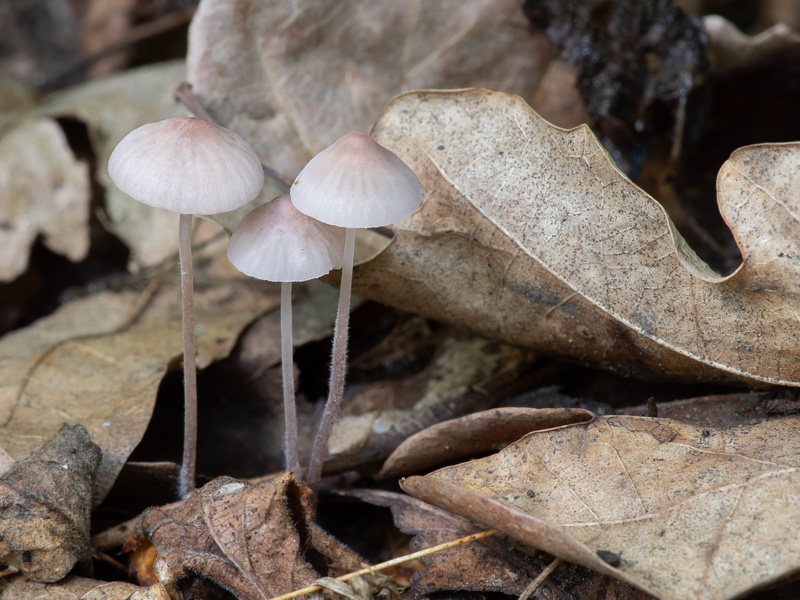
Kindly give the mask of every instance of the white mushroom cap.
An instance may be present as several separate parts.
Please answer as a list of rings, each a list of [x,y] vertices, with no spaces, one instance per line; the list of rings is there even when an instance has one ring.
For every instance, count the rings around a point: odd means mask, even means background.
[[[298,175],[291,189],[291,198],[298,210],[323,222],[342,227],[365,228],[389,225],[410,216],[421,204],[423,189],[415,174],[401,159],[366,135],[358,133],[348,133],[313,158]]]
[[[260,161],[250,146],[238,134],[199,118],[190,117],[170,119],[142,126],[129,133],[114,149],[108,163],[108,174],[120,190],[146,204],[184,214],[214,214],[237,209],[257,196],[264,183],[264,175]]]
[[[345,233],[344,229],[325,224],[299,212],[294,206],[288,194],[280,196],[250,212],[240,223],[231,236],[227,252],[229,260],[240,271],[255,278],[283,282],[304,281],[317,278],[342,265]]]

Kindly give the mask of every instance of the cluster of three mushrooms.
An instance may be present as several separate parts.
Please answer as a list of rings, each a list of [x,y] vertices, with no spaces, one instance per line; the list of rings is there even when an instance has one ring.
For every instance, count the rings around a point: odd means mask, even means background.
[[[332,429],[342,401],[346,368],[350,303],[356,229],[386,226],[407,217],[419,207],[422,197],[422,186],[413,172],[401,159],[368,136],[358,133],[349,133],[315,156],[297,176],[289,195],[281,196],[251,212],[233,233],[228,250],[229,259],[241,271],[252,276],[282,282],[282,353],[286,423],[286,448],[287,470],[298,470],[296,443],[297,429],[294,404],[291,345],[291,282],[316,278],[335,268],[342,267],[339,301],[334,334],[328,398],[312,451],[306,479],[312,490],[318,487]]]
[[[421,203],[422,187],[413,172],[395,155],[363,134],[349,133],[312,159],[298,176],[289,195],[281,196],[249,213],[233,234],[228,251],[230,260],[240,271],[257,278],[282,282],[281,301],[282,359],[286,431],[285,446],[287,470],[299,471],[292,360],[291,320],[291,282],[316,278],[341,265],[343,270],[334,340],[329,396],[313,450],[306,480],[314,490],[319,482],[328,442],[343,394],[355,234],[355,228],[386,226],[412,214]],[[182,277],[185,411],[184,449],[180,483],[181,496],[194,488],[197,406],[191,246],[192,214],[217,214],[239,208],[257,196],[264,182],[263,166],[248,144],[233,132],[191,116],[146,125],[130,133],[117,145],[108,162],[109,176],[122,191],[149,205],[179,212],[179,251]]]

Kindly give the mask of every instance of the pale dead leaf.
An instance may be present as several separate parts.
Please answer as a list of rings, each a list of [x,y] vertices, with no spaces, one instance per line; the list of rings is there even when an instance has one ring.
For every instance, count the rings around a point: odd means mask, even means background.
[[[738,379],[796,386],[800,384],[800,311],[798,290],[800,189],[800,144],[754,146],[738,150],[721,169],[718,182],[720,206],[746,258],[739,270],[725,279],[715,274],[684,242],[661,206],[616,169],[586,126],[564,131],[544,121],[518,97],[481,90],[408,93],[393,100],[372,134],[412,165],[427,193],[420,211],[395,226],[396,237],[386,251],[355,269],[355,293],[515,344],[540,349],[635,374],[694,380]]]
[[[41,600],[45,598],[49,600],[172,600],[162,585],[157,585],[146,587],[142,587],[123,582],[108,582],[75,576],[71,576],[57,583],[43,584],[32,581],[22,577],[16,577],[4,588],[0,588],[0,600]]]
[[[101,449],[92,442],[85,427],[63,425],[58,431],[28,457],[13,464],[0,480],[0,564],[14,567],[31,579],[41,582],[60,581],[78,562],[90,559],[89,528],[93,485],[101,460]]]
[[[732,598],[800,570],[800,540],[793,525],[800,517],[797,498],[800,481],[800,419],[793,418],[731,429],[703,429],[669,420],[634,417],[597,417],[592,423],[532,433],[494,456],[441,470],[427,476],[407,478],[403,486],[409,493],[567,560],[616,577],[666,600],[718,600]],[[601,550],[621,556],[616,567],[598,557]]]
[[[64,423],[83,423],[104,454],[95,492],[98,501],[106,494],[131,451],[140,442],[151,416],[160,382],[170,366],[182,357],[182,334],[179,277],[174,270],[117,292],[102,291],[67,305],[26,328],[6,335],[0,342],[0,447],[16,460],[26,456]],[[242,329],[258,315],[276,307],[280,299],[276,289],[238,274],[217,247],[211,255],[199,254],[196,266],[196,310],[198,368],[203,368],[215,360],[228,355]]]
[[[89,207],[90,193],[89,170],[87,164],[75,158],[59,125],[52,118],[21,118],[14,127],[0,137],[0,249],[0,281],[11,281],[26,270],[31,246],[40,234],[44,243],[54,253],[63,255],[75,262],[85,258],[89,248]]]
[[[244,136],[267,164],[292,178],[312,156],[348,131],[366,131],[391,97],[406,89],[457,87],[480,85],[533,97],[544,69],[550,59],[543,37],[532,35],[516,0],[449,0],[442,2],[414,2],[334,0],[303,0],[289,4],[256,0],[203,0],[191,24],[187,68],[188,78],[195,92],[216,119]]]

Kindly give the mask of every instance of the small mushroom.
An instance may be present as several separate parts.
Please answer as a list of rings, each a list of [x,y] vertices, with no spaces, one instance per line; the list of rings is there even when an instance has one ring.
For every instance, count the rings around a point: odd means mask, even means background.
[[[257,196],[264,183],[263,169],[260,161],[250,146],[236,133],[199,118],[189,117],[170,119],[145,125],[129,133],[114,149],[108,163],[108,174],[120,190],[145,204],[179,213],[179,250],[182,286],[185,408],[184,446],[179,491],[182,496],[194,489],[196,453],[197,403],[191,238],[193,214],[215,214],[237,209]]]
[[[347,357],[347,343],[355,238],[355,229],[386,226],[410,216],[421,205],[423,189],[416,175],[401,159],[366,135],[354,132],[343,135],[338,141],[315,156],[298,175],[290,191],[292,201],[299,211],[325,223],[346,228],[340,295],[335,330],[329,395],[315,442],[307,475],[308,485],[315,490],[318,486],[331,432],[342,401]]]
[[[292,283],[317,278],[341,266],[344,248],[345,230],[316,220],[298,211],[287,194],[280,196],[250,212],[240,223],[232,234],[228,247],[228,258],[238,270],[252,277],[281,283],[281,333],[282,367],[285,422],[285,449],[286,470],[301,475],[297,449],[297,426],[293,370],[292,325],[292,306],[291,299]]]

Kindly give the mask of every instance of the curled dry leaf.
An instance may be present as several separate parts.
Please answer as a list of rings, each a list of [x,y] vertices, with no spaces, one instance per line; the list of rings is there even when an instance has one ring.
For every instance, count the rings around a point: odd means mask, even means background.
[[[384,464],[378,476],[384,478],[413,473],[437,465],[445,464],[456,459],[500,449],[530,432],[582,422],[590,421],[594,416],[588,410],[561,408],[549,409],[535,409],[511,407],[478,412],[459,418],[446,421],[427,428],[404,440],[392,453]]]
[[[699,259],[676,230],[663,208],[617,170],[586,126],[564,131],[544,121],[517,96],[475,89],[450,92],[414,92],[394,99],[372,133],[413,167],[428,192],[420,211],[395,226],[396,238],[385,251],[356,269],[353,291],[370,298],[516,344],[560,354],[634,374],[690,380],[740,379],[773,384],[800,385],[800,289],[800,236],[798,218],[800,211],[800,144],[778,144],[746,147],[735,152],[722,168],[718,180],[719,206],[742,251],[744,262],[734,274],[721,278]]]
[[[0,447],[9,458],[22,459],[65,421],[84,424],[104,454],[95,490],[97,502],[105,496],[131,451],[138,445],[150,420],[160,382],[172,363],[182,356],[181,304],[177,273],[158,273],[145,287],[134,285],[117,292],[102,291],[71,303],[26,328],[6,335],[0,342]],[[279,289],[243,278],[228,262],[221,247],[213,254],[200,254],[196,271],[195,309],[197,322],[198,366],[202,368],[229,353],[242,329],[258,315],[279,306]]]
[[[182,579],[199,575],[208,578],[242,599],[266,599],[310,585],[322,575],[336,576],[361,567],[361,561],[332,538],[311,524],[310,491],[296,482],[290,472],[280,476],[271,483],[249,484],[226,477],[217,478],[191,494],[181,505],[171,509],[153,508],[144,513],[134,529],[133,546],[151,541],[159,553],[155,563],[155,574],[168,590],[174,591]]]
[[[22,577],[16,577],[4,588],[0,588],[0,600],[40,600],[44,598],[50,600],[172,600],[162,585],[143,587],[124,582],[107,582],[81,577],[71,576],[59,582],[45,586]]]
[[[633,417],[598,417],[591,423],[533,433],[493,456],[405,480],[403,489],[415,496],[487,526],[494,527],[521,542],[627,582],[666,600],[713,600],[733,598],[797,572],[800,541],[793,526],[800,518],[800,508],[795,500],[800,487],[800,419],[794,418],[732,429],[703,429],[674,421]],[[615,567],[602,559],[605,552],[621,557]],[[753,560],[752,548],[758,548],[759,560]]]
[[[51,582],[60,580],[80,561],[90,558],[89,525],[92,502],[92,488],[101,460],[101,450],[92,440],[84,427],[63,425],[54,435],[28,457],[13,464],[0,480],[0,564],[14,567],[31,579],[40,582]]]
[[[38,236],[42,234],[44,244],[55,253],[64,255],[72,261],[78,261],[85,257],[89,248],[89,213],[90,187],[88,166],[73,155],[63,131],[54,120],[47,118],[28,119],[24,118],[0,138],[0,249],[0,281],[9,282],[26,271],[31,247]]]

